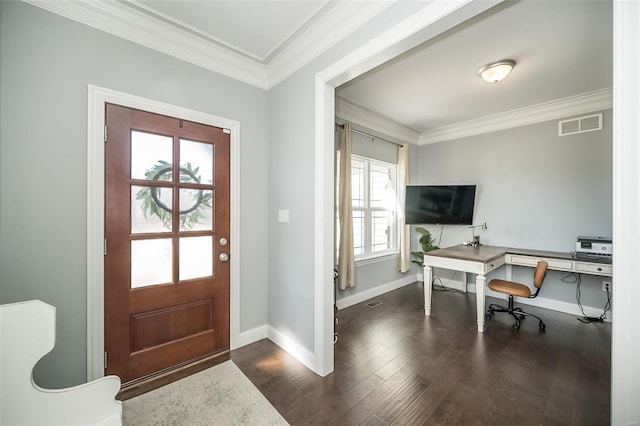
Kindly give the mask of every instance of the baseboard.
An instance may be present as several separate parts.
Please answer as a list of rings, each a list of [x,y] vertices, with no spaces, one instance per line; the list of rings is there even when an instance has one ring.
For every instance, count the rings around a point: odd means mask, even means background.
[[[526,305],[538,307],[581,317],[584,315],[599,318],[602,314],[603,310],[595,307],[583,306],[584,314],[579,310],[578,304],[540,297],[533,299],[516,298],[516,304]],[[492,297],[503,299],[506,301],[504,294],[498,293],[491,290],[487,289],[486,295]],[[610,311],[608,317],[603,320],[606,322],[611,322]],[[473,285],[473,291],[475,294],[475,285]]]
[[[246,331],[239,334],[238,343],[237,348],[242,347],[258,341],[268,337],[268,325],[262,325]]]
[[[316,359],[314,354],[277,329],[269,325],[262,325],[240,333],[238,341],[238,348],[245,346],[263,339],[267,338],[284,350],[313,371],[316,371]]]
[[[317,372],[316,359],[315,354],[300,345],[300,344],[272,326],[267,326],[268,331],[267,336],[270,340],[295,358],[312,371]]]
[[[418,275],[414,274],[405,277],[401,279],[366,290],[353,295],[342,298],[336,300],[337,309],[343,309],[347,307],[352,306],[390,291],[400,288],[418,281]]]
[[[576,303],[566,302],[542,297],[538,297],[534,299],[529,299],[517,298],[515,303],[525,305],[538,307],[577,316],[583,316],[583,315]],[[602,313],[602,308],[583,306],[584,314],[590,317],[600,317]],[[458,290],[463,290],[463,283],[460,281],[446,280],[445,287]],[[505,294],[495,292],[487,288],[485,293],[487,296],[506,300]],[[475,283],[468,283],[467,287],[467,291],[474,294],[476,287]],[[604,320],[606,322],[611,322],[611,317],[609,310],[608,315]],[[420,273],[417,280],[424,282],[424,276]]]
[[[267,338],[291,355],[312,371],[316,371],[316,359],[315,354],[305,348],[282,332],[269,325],[262,325],[240,333],[238,348],[253,343],[262,339]],[[402,279],[373,288],[351,296],[346,297],[337,301],[338,309],[343,309],[388,292],[424,279],[423,274],[409,275]],[[518,299],[517,303],[543,308],[578,316],[582,316],[577,304],[539,297],[535,299]],[[446,280],[443,284],[449,289],[463,290],[463,282],[454,280]],[[602,314],[602,309],[584,306],[584,312],[587,316],[598,317]],[[486,296],[504,299],[504,295],[486,288]],[[467,292],[475,293],[475,283],[468,283]],[[606,318],[605,322],[610,322],[611,318]]]

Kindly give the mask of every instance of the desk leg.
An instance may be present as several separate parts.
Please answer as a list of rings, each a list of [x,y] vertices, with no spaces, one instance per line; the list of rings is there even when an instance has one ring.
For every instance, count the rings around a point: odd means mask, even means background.
[[[424,306],[425,316],[430,316],[431,310],[432,287],[431,285],[433,277],[433,271],[431,267],[424,265]]]
[[[462,291],[465,293],[467,293],[467,274],[466,272],[462,272],[462,281],[463,287]]]
[[[484,332],[485,324],[485,290],[486,276],[477,273],[476,278],[476,288],[477,310],[477,318],[478,332]]]

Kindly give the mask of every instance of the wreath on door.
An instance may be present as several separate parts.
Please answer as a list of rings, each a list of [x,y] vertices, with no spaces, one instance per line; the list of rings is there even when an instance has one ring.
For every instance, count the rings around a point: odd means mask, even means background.
[[[172,203],[166,203],[161,200],[161,192],[164,187],[149,186],[140,189],[136,195],[136,199],[142,201],[141,208],[145,219],[156,215],[160,220],[165,228],[171,230],[172,224],[173,212]],[[192,203],[186,208],[179,211],[179,219],[180,227],[185,230],[190,230],[205,217],[205,211],[212,209],[212,203],[213,191],[194,190],[195,194],[191,198]],[[170,163],[161,160],[145,172],[145,179],[155,181],[172,181],[173,167]],[[184,166],[179,168],[179,182],[184,183],[200,183],[199,167],[192,168],[191,163],[187,162]]]

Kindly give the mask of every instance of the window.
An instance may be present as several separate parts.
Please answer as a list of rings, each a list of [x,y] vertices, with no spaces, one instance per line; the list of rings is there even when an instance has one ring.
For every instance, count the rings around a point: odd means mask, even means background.
[[[395,188],[397,173],[397,165],[374,160],[352,154],[351,161],[354,252],[356,260],[389,254],[397,251],[397,224],[396,217],[397,201]]]

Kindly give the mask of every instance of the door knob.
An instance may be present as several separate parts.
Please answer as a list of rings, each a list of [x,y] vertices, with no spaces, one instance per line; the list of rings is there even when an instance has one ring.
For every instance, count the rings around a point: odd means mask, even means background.
[[[220,238],[219,243],[222,246],[226,246],[228,244],[228,240],[225,238]]]
[[[225,253],[221,253],[219,256],[219,260],[223,262],[227,262],[229,260],[229,256]]]

